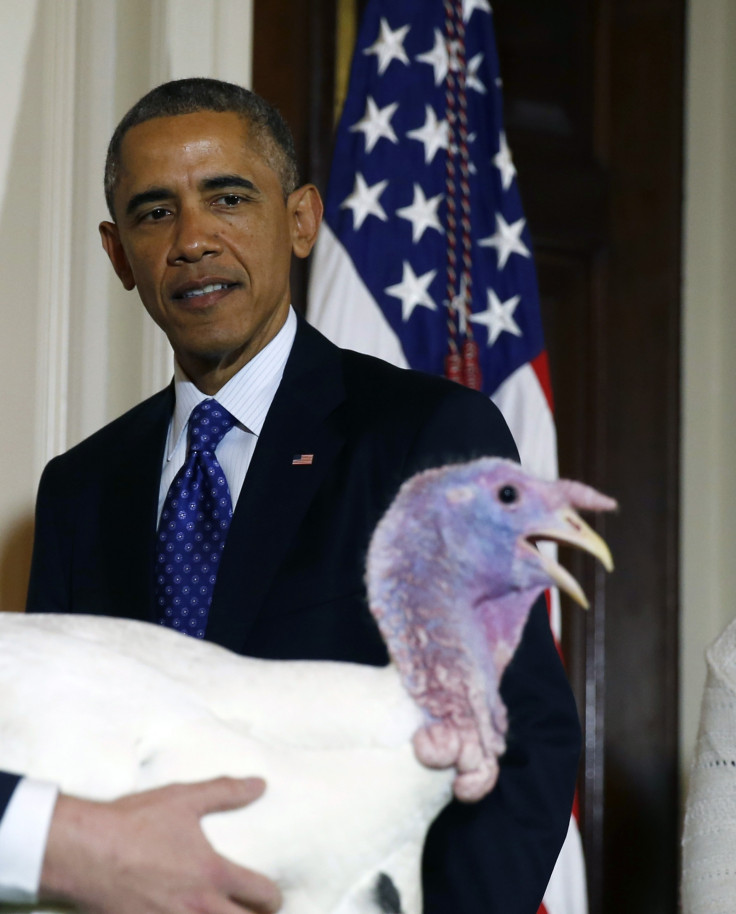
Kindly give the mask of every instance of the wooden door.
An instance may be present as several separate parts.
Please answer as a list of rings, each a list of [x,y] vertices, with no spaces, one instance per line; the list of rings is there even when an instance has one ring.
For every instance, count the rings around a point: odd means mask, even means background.
[[[595,595],[590,617],[566,612],[564,648],[586,732],[581,777],[582,823],[588,871],[591,912],[671,913],[677,909],[678,838],[677,709],[680,260],[682,161],[683,0],[595,2],[558,2],[554,0],[497,0],[493,3],[505,91],[506,121],[536,250],[544,321],[556,397],[561,473],[589,481],[620,499],[620,515],[598,522],[614,552],[618,570],[608,578],[585,562],[588,592]]]

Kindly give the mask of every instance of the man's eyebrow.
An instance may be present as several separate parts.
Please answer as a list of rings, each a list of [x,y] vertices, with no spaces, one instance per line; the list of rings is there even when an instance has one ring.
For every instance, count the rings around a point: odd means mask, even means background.
[[[155,202],[159,202],[173,198],[173,194],[170,189],[163,187],[155,187],[134,195],[130,199],[127,204],[125,209],[126,215],[130,215],[136,211],[139,207]]]
[[[215,175],[204,179],[200,183],[201,189],[209,191],[235,187],[258,193],[258,188],[249,180],[237,174]],[[150,203],[161,202],[172,199],[174,194],[171,189],[164,187],[153,187],[132,196],[128,202],[125,209],[126,215],[132,215],[137,209]]]
[[[225,175],[218,175],[202,179],[200,187],[205,190],[215,190],[236,187],[255,192],[258,192],[258,188],[249,180],[237,174],[229,174]]]

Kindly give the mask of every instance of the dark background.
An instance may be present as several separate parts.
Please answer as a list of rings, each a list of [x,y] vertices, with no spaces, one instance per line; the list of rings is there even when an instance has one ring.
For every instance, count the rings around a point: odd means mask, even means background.
[[[620,514],[595,521],[612,548],[618,569],[610,577],[570,554],[570,567],[593,602],[589,615],[563,607],[563,646],[586,735],[580,778],[582,830],[586,856],[591,914],[670,914],[677,909],[679,823],[677,690],[680,284],[685,0],[492,0],[506,105],[506,126],[535,247],[544,322],[556,402],[561,474],[581,479],[618,498]],[[280,108],[293,128],[304,172],[324,193],[329,172],[334,107],[337,0],[255,0],[254,87]],[[304,307],[305,268],[294,275],[294,303]]]

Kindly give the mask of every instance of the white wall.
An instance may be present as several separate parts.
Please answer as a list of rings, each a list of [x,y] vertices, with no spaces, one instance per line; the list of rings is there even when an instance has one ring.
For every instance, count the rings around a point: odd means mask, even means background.
[[[736,345],[736,83],[736,0],[690,0],[688,37],[685,225],[684,257],[682,485],[681,541],[682,566],[681,681],[682,761],[686,776],[697,731],[701,692],[705,678],[704,649],[736,614]]]
[[[32,470],[29,466],[35,449],[36,353],[37,320],[35,310],[38,286],[37,256],[39,232],[38,208],[41,201],[37,188],[40,169],[39,144],[30,138],[33,130],[21,102],[25,91],[40,95],[39,71],[33,66],[35,51],[33,44],[36,3],[14,4],[13,28],[5,29],[6,9],[0,6],[2,52],[0,56],[0,75],[2,115],[0,119],[0,380],[3,394],[0,398],[0,427],[3,437],[0,462],[0,517],[2,521],[2,535],[0,539],[0,594],[7,600],[18,601],[16,566],[23,564],[30,533],[28,513],[32,491]],[[23,206],[24,197],[29,200],[31,206]]]
[[[0,429],[0,605],[4,610],[23,607],[35,492],[40,472],[49,458],[72,445],[111,418],[167,382],[172,368],[166,340],[144,314],[135,293],[123,293],[100,247],[96,224],[105,217],[102,175],[106,145],[113,128],[126,109],[151,86],[167,79],[193,75],[210,75],[250,85],[252,52],[252,0],[0,0],[0,388]]]

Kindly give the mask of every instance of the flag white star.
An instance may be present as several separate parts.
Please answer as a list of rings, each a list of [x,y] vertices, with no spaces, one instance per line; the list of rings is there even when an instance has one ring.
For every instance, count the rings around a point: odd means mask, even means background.
[[[402,321],[407,321],[417,306],[424,306],[434,311],[437,307],[427,290],[438,271],[432,270],[419,277],[416,276],[410,264],[404,260],[402,282],[384,289],[386,293],[401,300],[402,306]]]
[[[426,63],[432,66],[434,70],[435,85],[439,86],[443,81],[447,75],[450,63],[448,52],[444,38],[439,29],[434,28],[435,42],[431,50],[417,56],[416,60]]]
[[[398,103],[393,103],[379,110],[373,98],[369,96],[363,118],[349,128],[351,132],[364,132],[367,153],[371,152],[380,138],[385,138],[394,143],[398,143],[398,139],[390,123],[392,117],[398,107]]]
[[[470,320],[486,327],[488,331],[487,345],[492,347],[502,332],[506,331],[516,336],[522,336],[522,332],[513,317],[514,312],[520,301],[521,296],[516,295],[502,303],[493,289],[487,289],[488,310],[470,315]]]
[[[517,172],[512,160],[511,152],[506,139],[505,131],[500,131],[499,146],[499,150],[492,160],[493,164],[501,171],[502,186],[505,191],[510,187]]]
[[[478,76],[478,71],[483,58],[483,53],[478,53],[468,62],[466,80],[466,85],[468,89],[472,88],[481,94],[486,94],[486,88]]]
[[[353,191],[341,204],[341,208],[348,208],[352,210],[354,221],[354,229],[358,230],[368,216],[373,215],[383,221],[387,221],[386,214],[378,199],[388,184],[388,180],[381,181],[369,187],[365,181],[361,173],[357,173]]]
[[[378,74],[383,74],[392,60],[398,60],[409,66],[409,60],[403,46],[403,41],[410,28],[409,24],[392,31],[386,19],[382,17],[380,23],[380,33],[374,44],[363,51],[364,54],[375,54],[378,59]]]
[[[447,149],[449,144],[448,124],[446,120],[438,120],[434,109],[429,105],[425,105],[425,123],[420,127],[407,132],[407,137],[418,140],[424,144],[425,158],[425,163],[430,164],[439,149]]]
[[[472,14],[476,9],[485,12],[492,13],[492,9],[489,0],[463,0],[463,19],[467,24]]]
[[[468,144],[468,172],[471,174],[477,174],[477,169],[474,163],[470,158],[470,145],[475,142],[477,134],[473,132],[469,134],[467,138]],[[462,160],[462,150],[460,144],[456,143],[450,143],[448,149],[449,147],[450,154],[460,160]]]
[[[530,252],[520,237],[525,225],[525,219],[521,218],[509,226],[500,213],[496,213],[496,233],[488,238],[480,240],[478,244],[483,247],[495,247],[497,251],[497,259],[498,269],[503,269],[512,253],[517,253],[525,257],[531,257]]]
[[[430,199],[427,199],[420,184],[414,183],[414,198],[411,205],[395,210],[398,216],[412,222],[412,239],[414,243],[419,242],[426,228],[433,228],[442,233],[444,231],[437,214],[437,208],[444,195],[440,194]]]

